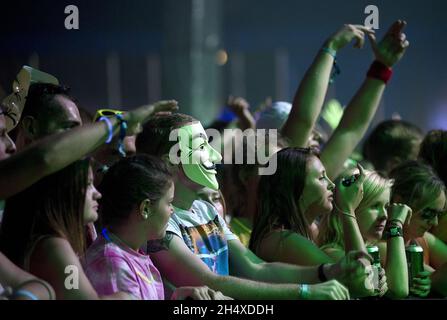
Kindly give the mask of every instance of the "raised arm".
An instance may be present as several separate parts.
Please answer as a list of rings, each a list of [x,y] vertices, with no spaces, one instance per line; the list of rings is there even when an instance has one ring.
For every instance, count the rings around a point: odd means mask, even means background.
[[[335,179],[343,168],[344,162],[351,154],[364,135],[378,107],[386,86],[385,81],[376,73],[390,72],[392,67],[402,58],[409,44],[403,31],[406,25],[406,22],[399,20],[392,25],[381,42],[376,44],[374,35],[368,33],[373,49],[376,61],[372,66],[368,75],[362,85],[348,105],[346,109],[339,125],[327,143],[321,154],[321,159],[326,168],[328,176],[332,179]]]
[[[345,25],[325,42],[322,49],[318,53],[312,64],[306,73],[297,90],[294,98],[291,112],[282,130],[282,134],[290,140],[290,145],[294,147],[306,147],[308,139],[317,120],[323,105],[328,86],[335,55],[340,49],[344,47],[354,39],[356,39],[355,47],[360,48],[363,46],[365,33],[372,34],[374,31],[363,26],[357,25]]]
[[[243,98],[239,97],[233,98],[235,97],[230,96],[227,102],[227,104],[234,113],[235,113],[239,120],[239,125],[241,130],[252,129],[256,129],[256,122],[253,116],[250,111],[250,106],[248,102]]]
[[[40,179],[65,167],[71,163],[85,156],[93,151],[105,142],[109,134],[109,129],[106,123],[102,121],[96,123],[76,128],[66,132],[50,136],[37,142],[20,152],[0,162],[0,199],[5,199],[25,189]],[[128,123],[130,130],[134,132],[139,130],[139,126],[146,121],[154,113],[162,111],[172,111],[178,108],[176,101],[163,101],[155,104],[141,107],[125,114],[125,119]],[[119,124],[115,118],[110,118],[114,135],[119,131]]]
[[[334,205],[337,212],[340,216],[340,220],[342,221],[344,240],[344,245],[346,254],[353,250],[357,250],[366,252],[366,247],[357,222],[355,212],[363,197],[363,182],[365,178],[365,174],[362,166],[358,163],[358,171],[354,171],[354,175],[342,179],[336,189],[335,194],[335,203]]]

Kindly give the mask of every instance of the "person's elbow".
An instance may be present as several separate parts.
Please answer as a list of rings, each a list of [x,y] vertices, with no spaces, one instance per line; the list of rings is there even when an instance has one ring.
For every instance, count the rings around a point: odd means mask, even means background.
[[[391,299],[397,300],[401,299],[405,299],[409,295],[409,291],[407,287],[395,286],[397,287],[389,286],[388,285],[388,290],[386,294],[387,297]]]

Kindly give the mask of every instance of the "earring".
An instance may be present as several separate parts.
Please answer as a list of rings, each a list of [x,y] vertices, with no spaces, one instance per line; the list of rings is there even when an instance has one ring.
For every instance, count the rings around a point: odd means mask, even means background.
[[[147,209],[145,209],[143,215],[143,217],[145,220],[148,219],[149,215],[150,215],[150,211]]]

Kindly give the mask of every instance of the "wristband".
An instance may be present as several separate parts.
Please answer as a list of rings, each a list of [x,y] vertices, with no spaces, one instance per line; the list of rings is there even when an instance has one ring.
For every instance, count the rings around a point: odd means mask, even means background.
[[[14,292],[13,297],[15,298],[20,297],[20,296],[29,298],[31,300],[39,300],[37,296],[36,296],[28,290],[21,289]]]
[[[367,74],[367,77],[373,78],[384,81],[385,84],[387,84],[391,78],[393,73],[392,69],[388,67],[382,63],[376,60],[372,63],[372,64]]]
[[[98,121],[104,121],[106,124],[108,128],[108,136],[105,142],[106,144],[110,144],[111,140],[112,142],[113,134],[113,127],[111,121],[107,117],[103,116],[101,117],[100,117]]]
[[[124,138],[126,137],[127,127],[127,123],[124,119],[122,115],[123,114],[116,114],[116,117],[120,124],[120,130],[118,146],[118,150],[121,156],[125,158],[126,154],[124,148]]]
[[[387,226],[383,235],[382,234],[383,239],[387,240],[391,238],[398,237],[403,237],[403,231],[401,227],[399,226]]]
[[[40,279],[39,279],[35,278],[37,279],[32,279],[24,282],[20,284],[20,287],[22,287],[27,284],[32,283],[37,283],[43,286],[47,290],[49,298],[49,300],[54,300],[55,298],[53,295],[52,289],[51,289],[50,285],[46,282]]]
[[[339,209],[335,202],[333,204],[336,210],[340,213],[342,213],[342,214],[352,218],[356,220],[357,220],[356,216],[354,214],[347,212],[342,211],[344,210]]]
[[[335,79],[341,72],[339,65],[337,63],[336,55],[336,51],[332,49],[325,47],[324,47],[320,50],[332,56],[334,60],[333,65],[333,71],[330,78],[329,83],[332,84],[335,82]]]
[[[304,300],[305,300],[309,298],[309,285],[307,284],[301,284],[303,285],[299,285],[300,290],[299,297]]]

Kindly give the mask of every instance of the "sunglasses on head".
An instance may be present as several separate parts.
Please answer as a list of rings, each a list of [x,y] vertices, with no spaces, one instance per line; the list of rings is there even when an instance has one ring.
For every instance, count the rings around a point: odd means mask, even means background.
[[[98,111],[97,109],[95,116],[93,120],[95,122],[100,118],[104,116],[105,117],[112,117],[114,116],[123,114],[123,111],[111,109],[99,109]]]
[[[434,209],[428,208],[421,210],[421,215],[422,219],[427,220],[432,220],[436,218],[437,216],[438,220],[444,213],[443,211],[439,211]]]

